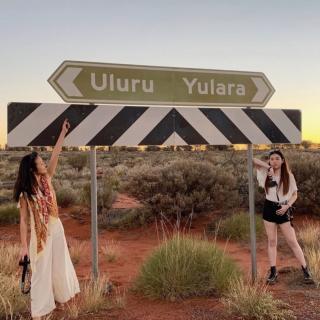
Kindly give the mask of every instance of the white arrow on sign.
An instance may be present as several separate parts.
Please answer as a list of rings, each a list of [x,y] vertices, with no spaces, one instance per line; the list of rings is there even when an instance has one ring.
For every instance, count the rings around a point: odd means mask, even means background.
[[[253,102],[261,103],[266,98],[270,91],[270,89],[262,78],[259,78],[251,77],[252,80],[256,86],[258,91],[257,91],[255,95],[252,99],[252,103]]]
[[[83,68],[71,67],[67,67],[63,72],[56,80],[56,81],[59,85],[65,91],[67,95],[74,97],[83,97],[82,93],[77,88],[74,83],[75,78],[79,75]]]

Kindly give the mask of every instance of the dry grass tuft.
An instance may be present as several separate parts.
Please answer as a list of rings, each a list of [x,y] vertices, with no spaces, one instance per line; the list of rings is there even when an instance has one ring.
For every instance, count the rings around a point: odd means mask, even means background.
[[[78,264],[81,260],[83,256],[85,256],[88,249],[88,246],[86,241],[82,241],[75,239],[71,239],[68,241],[70,246],[69,250],[71,259],[73,263],[74,264]]]
[[[105,245],[101,246],[101,251],[107,262],[114,262],[118,258],[120,254],[119,249],[119,243],[113,240],[109,241],[106,241]]]
[[[222,301],[230,313],[238,316],[240,315],[242,319],[273,320],[281,320],[296,319],[293,313],[289,308],[290,306],[282,301],[274,298],[271,293],[267,291],[267,285],[257,281],[255,284],[245,284],[243,280],[239,279],[231,283],[230,289],[226,296]]]

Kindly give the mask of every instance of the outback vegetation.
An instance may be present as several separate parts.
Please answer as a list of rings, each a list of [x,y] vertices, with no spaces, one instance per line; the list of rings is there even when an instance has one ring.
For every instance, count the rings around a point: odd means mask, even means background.
[[[97,150],[98,202],[98,221],[100,234],[124,235],[126,244],[131,235],[155,228],[158,239],[136,263],[135,274],[125,286],[117,288],[108,273],[102,273],[96,282],[89,277],[90,268],[81,281],[81,294],[67,305],[63,312],[65,318],[89,318],[95,313],[113,312],[127,309],[127,295],[136,295],[142,299],[175,303],[195,297],[205,299],[212,298],[219,302],[221,319],[277,319],[294,319],[299,312],[288,299],[283,299],[259,281],[252,285],[241,263],[227,252],[228,244],[236,244],[248,251],[249,231],[246,152],[225,148],[209,147],[207,151],[192,152],[189,147],[179,147],[174,151],[170,148],[161,149],[150,146],[143,153],[134,148],[112,148],[108,152]],[[316,190],[320,190],[320,179],[319,150],[290,149],[285,152],[297,181],[299,196],[296,204],[297,214],[306,215],[314,222],[298,225],[299,240],[304,250],[315,281],[315,290],[320,287],[320,200]],[[66,216],[90,227],[90,173],[87,153],[74,150],[62,152],[53,182],[61,212]],[[20,294],[18,261],[19,249],[19,236],[8,242],[4,232],[0,240],[0,318],[28,319],[28,298]],[[19,211],[12,199],[12,192],[19,161],[26,151],[2,151],[0,157],[0,226],[3,230],[18,229]],[[99,247],[100,262],[108,267],[123,264],[125,245],[114,238],[104,238]],[[83,268],[90,260],[90,239],[85,240],[72,236],[67,238],[71,257],[76,268]],[[264,194],[255,187],[257,241],[262,246],[265,240],[265,233],[260,213]],[[190,314],[190,319],[216,319],[210,311]],[[122,194],[133,201],[130,205],[115,205]],[[255,156],[264,159],[266,152],[257,150]],[[205,221],[200,228],[193,230],[196,221]],[[50,154],[43,150],[40,155],[47,161]],[[290,287],[290,275],[286,284]],[[60,313],[51,317],[61,317]]]

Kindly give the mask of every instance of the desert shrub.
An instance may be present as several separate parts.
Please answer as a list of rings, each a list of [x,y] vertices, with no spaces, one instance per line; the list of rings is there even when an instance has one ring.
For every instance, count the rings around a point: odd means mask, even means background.
[[[241,163],[238,165],[235,164],[231,166],[229,170],[234,173],[237,180],[238,191],[239,193],[239,208],[248,208],[249,204],[249,194],[248,177],[248,173],[246,165],[247,164]],[[254,194],[255,206],[257,211],[261,212],[264,203],[265,195],[264,189],[259,186],[256,177],[256,172],[254,169],[254,175],[253,179],[254,185]]]
[[[0,224],[14,224],[19,223],[20,215],[19,210],[16,206],[16,204],[4,204],[0,206]]]
[[[105,178],[100,185],[100,187],[98,191],[98,205],[100,209],[101,210],[105,209],[107,210],[111,208],[112,204],[114,201],[116,196],[116,192],[115,181],[112,179],[107,179]]]
[[[105,176],[102,180],[98,181],[97,199],[98,207],[98,211],[102,211],[110,209],[115,199],[119,183],[116,177],[114,175],[107,178]],[[81,201],[85,206],[90,207],[91,205],[91,183],[89,182],[84,184],[80,193],[80,197]]]
[[[5,189],[1,187],[2,190],[0,190],[0,205],[6,204],[10,204],[8,203],[12,202],[13,194],[12,195],[13,191],[12,193],[13,189],[13,187],[9,189]]]
[[[68,169],[64,169],[60,174],[60,179],[63,180],[67,180],[71,181],[76,180],[80,177],[81,173],[79,173],[78,169],[74,168],[70,168]]]
[[[208,233],[216,235],[219,237],[235,240],[250,240],[250,218],[249,213],[245,212],[239,212],[241,213],[236,213],[218,221],[214,221],[207,226]],[[256,235],[259,239],[263,234],[263,221],[260,215],[255,215],[256,227]]]
[[[212,209],[229,208],[237,205],[239,200],[236,179],[232,173],[214,166],[210,163],[190,160],[178,160],[163,166],[152,167],[147,165],[131,170],[125,188],[129,193],[146,202],[153,208],[154,213],[158,214],[162,212],[167,215],[173,215],[178,213],[187,214],[191,212],[198,212]]]
[[[295,319],[293,312],[289,308],[290,306],[282,301],[274,298],[271,293],[267,291],[266,285],[256,282],[253,284],[245,284],[242,279],[231,282],[230,289],[226,296],[222,301],[227,307],[230,313],[241,317],[241,319],[256,320],[280,320]]]
[[[128,167],[122,164],[115,166],[114,169],[114,173],[117,177],[121,178],[125,176],[128,171]]]
[[[68,207],[74,205],[78,203],[78,198],[77,194],[75,190],[69,187],[61,187],[63,188],[58,188],[56,191],[56,196],[58,205],[62,207]]]
[[[120,147],[116,146],[112,146],[111,148],[110,146],[110,160],[109,165],[112,167],[116,166],[122,162],[122,157],[120,151]]]
[[[108,183],[108,181],[104,181],[104,182],[99,190],[98,195],[98,199],[99,207],[102,209],[107,209],[111,208],[113,202],[115,198],[115,192],[113,188],[112,184]]]
[[[145,161],[145,159],[144,158],[139,156],[139,154],[134,157],[132,157],[128,159],[127,158],[125,162],[124,163],[124,164],[126,167],[128,171],[128,168],[132,168],[136,166],[142,165]]]
[[[145,151],[155,152],[156,151],[161,151],[161,148],[159,146],[153,145],[148,145],[147,147],[146,145]]]
[[[192,151],[192,146],[190,145],[183,145],[181,146],[177,146],[176,149],[178,151]]]
[[[79,154],[71,155],[68,158],[68,164],[74,168],[75,168],[79,171],[80,171],[87,165],[88,161],[88,155],[85,153],[77,153]]]
[[[18,167],[17,165],[13,167],[7,167],[5,172],[2,178],[7,181],[12,181],[14,183],[15,179],[16,180],[18,172]]]
[[[226,256],[215,244],[211,242],[190,237],[183,234],[176,234],[170,239],[166,241],[152,253],[150,257],[145,261],[135,282],[135,289],[138,291],[151,298],[157,298],[173,300],[179,298],[184,298],[192,296],[198,296],[216,293],[221,294],[229,290],[229,281],[240,278],[240,273],[235,263]]]
[[[169,151],[174,151],[174,146],[166,146],[162,148],[162,151],[166,151],[171,152]]]
[[[139,152],[139,148],[137,147],[126,147],[126,152]]]
[[[320,168],[319,161],[316,161],[316,155],[310,154],[303,152],[297,153],[297,152],[289,156],[289,161],[291,168],[296,180],[298,188],[298,198],[295,204],[300,212],[312,213],[320,216],[320,200],[318,196],[318,190],[320,190]]]
[[[83,185],[81,190],[80,193],[80,200],[82,204],[88,207],[92,206],[91,205],[91,184],[92,183],[88,182]]]
[[[145,225],[154,219],[151,218],[153,217],[151,209],[148,207],[137,207],[139,208],[112,209],[104,212],[98,216],[99,226],[100,228],[113,229],[128,229]]]

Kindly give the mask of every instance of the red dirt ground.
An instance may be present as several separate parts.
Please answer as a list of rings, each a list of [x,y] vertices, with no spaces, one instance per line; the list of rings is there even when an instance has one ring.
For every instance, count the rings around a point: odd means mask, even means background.
[[[113,262],[107,262],[103,257],[99,249],[99,270],[101,274],[107,274],[114,285],[119,288],[120,292],[125,292],[125,309],[118,309],[80,317],[80,319],[159,320],[168,320],[179,319],[183,320],[236,319],[241,318],[228,316],[218,297],[209,297],[195,298],[177,302],[158,301],[152,301],[128,290],[140,267],[146,258],[160,242],[161,235],[155,223],[146,227],[123,231],[99,230],[99,248],[107,242],[113,240],[119,245],[119,257]],[[315,289],[313,285],[303,285],[299,277],[293,280],[293,285],[287,283],[287,274],[280,274],[278,283],[270,289],[275,296],[291,304],[298,319],[311,320],[320,319],[320,290]],[[79,280],[85,279],[90,276],[91,268],[90,241],[90,215],[81,208],[60,209],[60,217],[63,223],[67,239],[76,239],[88,242],[88,247],[83,258],[75,267]],[[239,264],[244,273],[250,277],[251,263],[249,244],[230,241],[218,240],[218,244],[221,248],[225,248],[227,253]],[[289,267],[299,267],[299,265],[285,244],[279,232],[278,268]],[[266,248],[265,238],[257,244],[258,274],[264,277],[269,267]],[[207,215],[203,215],[195,220],[190,230],[191,234],[204,234],[205,226],[219,213],[211,213]],[[0,226],[0,241],[19,241],[19,225],[12,226]],[[119,195],[113,206],[119,208],[139,206],[137,201],[125,195]],[[295,224],[298,228],[306,218],[305,216],[295,218]]]

